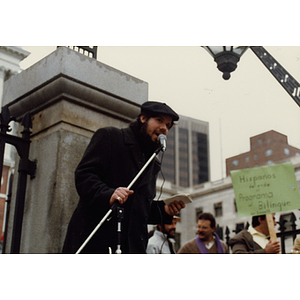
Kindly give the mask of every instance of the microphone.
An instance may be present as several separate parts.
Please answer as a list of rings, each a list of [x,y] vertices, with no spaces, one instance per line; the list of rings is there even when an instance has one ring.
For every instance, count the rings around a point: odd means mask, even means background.
[[[166,135],[162,134],[161,133],[158,137],[158,141],[160,142],[162,149],[163,152],[165,152],[166,148],[166,142],[167,138]]]

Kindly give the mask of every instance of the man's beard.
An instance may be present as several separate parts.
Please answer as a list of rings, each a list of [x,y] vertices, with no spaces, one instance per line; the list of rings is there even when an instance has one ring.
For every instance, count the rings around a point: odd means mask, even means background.
[[[175,238],[175,229],[169,229],[171,230],[167,231],[164,225],[162,228],[162,232],[167,235],[167,238]]]
[[[175,230],[170,230],[167,234],[168,238],[175,238]]]
[[[153,153],[159,146],[158,142],[154,142],[151,138],[151,136],[147,133],[148,121],[148,120],[141,126],[140,131],[140,137],[141,145],[144,150],[144,152],[148,152]]]

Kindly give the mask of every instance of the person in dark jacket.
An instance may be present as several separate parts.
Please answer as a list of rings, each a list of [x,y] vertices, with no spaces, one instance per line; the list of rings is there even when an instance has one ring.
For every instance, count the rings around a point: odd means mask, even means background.
[[[157,175],[160,170],[160,163],[157,158],[152,161],[134,184],[130,190],[126,188],[156,150],[161,147],[157,137],[161,134],[166,135],[179,117],[169,106],[164,103],[149,101],[141,105],[141,112],[137,119],[126,128],[120,129],[112,127],[101,128],[95,132],[75,172],[75,183],[80,199],[69,224],[62,253],[75,253],[117,200],[124,210],[124,216],[122,221],[121,244],[121,253],[146,253],[148,239],[147,224],[171,223],[174,215],[185,207],[185,203],[176,201],[166,206],[163,201],[153,201],[156,193],[156,181]],[[80,253],[109,253],[110,248],[114,254],[117,246],[117,218],[115,212],[103,224],[85,246]]]
[[[232,254],[272,254],[279,253],[280,249],[280,244],[277,240],[273,242],[269,239],[269,230],[266,218],[266,215],[261,215],[257,216],[252,216],[252,226],[249,227],[248,230],[243,230],[235,236],[229,240],[229,245],[232,249]],[[274,226],[276,225],[274,213],[273,216]]]

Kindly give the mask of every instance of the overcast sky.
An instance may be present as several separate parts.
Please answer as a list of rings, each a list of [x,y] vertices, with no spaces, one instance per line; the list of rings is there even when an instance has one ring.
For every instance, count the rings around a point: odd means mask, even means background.
[[[188,0],[184,2],[162,1],[143,2],[134,0],[126,1],[109,1],[78,5],[68,1],[53,1],[46,6],[47,14],[42,6],[38,7],[30,0],[25,3],[5,1],[2,5],[3,12],[13,12],[13,19],[10,13],[2,14],[1,19],[5,27],[0,37],[0,45],[24,45],[32,54],[21,63],[22,68],[26,68],[55,50],[55,46],[48,45],[100,44],[98,54],[98,60],[147,82],[149,86],[149,100],[157,100],[167,102],[180,114],[209,122],[210,130],[211,180],[217,180],[225,176],[225,159],[250,150],[249,137],[273,129],[287,135],[290,145],[300,148],[300,124],[299,107],[262,64],[251,50],[247,50],[229,81],[224,81],[211,56],[200,45],[227,45],[233,44],[268,45],[267,49],[297,81],[300,81],[300,47],[289,47],[280,45],[298,45],[298,11],[299,3],[295,0],[287,0],[283,2],[253,0],[242,5],[240,1],[235,0],[219,1],[204,1]],[[160,47],[174,45],[180,47]]]
[[[133,76],[149,83],[149,100],[156,100],[165,102],[180,114],[209,122],[210,146],[211,180],[216,181],[226,176],[225,159],[250,150],[250,137],[272,129],[288,136],[289,145],[300,148],[300,108],[255,55],[250,49],[243,55],[236,70],[228,81],[224,80],[220,71],[216,68],[216,64],[206,50],[198,46],[189,47],[185,46],[170,47],[146,46],[127,47],[119,46],[114,47],[100,46],[98,50],[98,60]],[[266,46],[266,50],[300,83],[300,46]],[[55,50],[55,46],[32,47],[24,46],[23,48],[31,52],[30,56],[21,63],[21,67],[25,69]]]

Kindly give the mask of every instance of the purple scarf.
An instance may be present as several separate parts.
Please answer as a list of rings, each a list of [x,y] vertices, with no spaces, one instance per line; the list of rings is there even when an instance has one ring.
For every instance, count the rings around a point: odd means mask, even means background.
[[[196,237],[196,243],[201,254],[209,254],[209,251],[202,240],[200,239],[198,235]],[[217,247],[217,250],[218,254],[225,254],[225,252],[222,244],[217,234],[215,233],[213,233]]]

